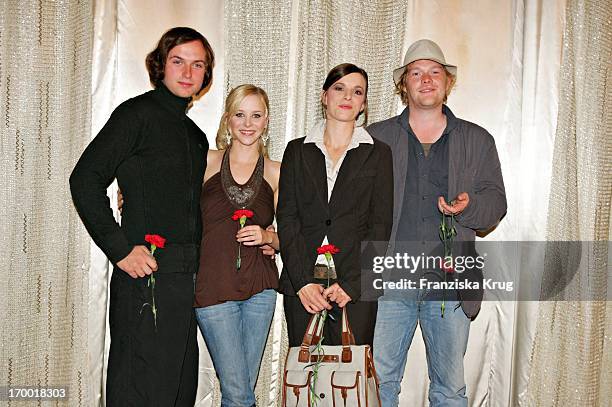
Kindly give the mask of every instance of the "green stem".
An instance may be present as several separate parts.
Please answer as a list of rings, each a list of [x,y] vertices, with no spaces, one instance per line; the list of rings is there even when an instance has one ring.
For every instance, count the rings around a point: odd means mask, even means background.
[[[149,276],[149,285],[151,286],[152,300],[152,312],[154,317],[154,321],[155,331],[157,331],[157,326],[156,321],[157,315],[157,311],[155,299],[155,277],[153,273]],[[152,244],[151,247],[151,255],[153,256],[157,248],[156,244]]]
[[[321,361],[325,353],[323,348],[322,343],[324,339],[323,330],[324,324],[328,314],[326,309],[321,312],[321,318],[319,322],[321,325],[321,332],[322,334],[319,340],[314,349],[317,356],[316,362],[311,366],[313,366],[312,373],[313,371],[312,381],[310,387],[310,400],[311,406],[316,407],[320,399],[318,395],[315,388],[317,381],[319,368],[322,362]]]
[[[152,297],[152,311],[154,318],[154,323],[155,329],[157,332],[157,323],[156,325],[157,311],[155,297],[155,277],[152,273],[149,277],[151,285]]]
[[[240,270],[241,266],[241,242],[239,242],[238,253],[236,264],[237,270]],[[239,220],[240,229],[241,228],[243,228],[245,226],[247,218],[245,217],[247,216],[241,216]]]
[[[456,234],[456,230],[454,224],[454,216],[452,213],[450,216],[449,225],[447,225],[446,217],[444,213],[441,214],[440,232],[439,234],[443,244],[443,256],[442,271],[444,275],[444,283],[448,282],[447,281],[447,272],[444,266],[448,257],[452,258],[452,245],[453,239]],[[445,306],[445,289],[443,289],[443,296],[441,306],[441,317],[444,318]],[[447,203],[450,205],[450,202]],[[452,268],[452,262],[451,265]]]

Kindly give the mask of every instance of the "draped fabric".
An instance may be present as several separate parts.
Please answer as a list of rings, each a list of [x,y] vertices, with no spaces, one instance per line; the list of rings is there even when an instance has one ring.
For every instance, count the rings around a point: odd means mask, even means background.
[[[559,112],[554,147],[547,237],[553,242],[549,244],[544,279],[549,281],[566,279],[570,283],[554,297],[555,301],[541,303],[538,311],[537,328],[533,349],[526,399],[528,405],[540,406],[559,405],[609,405],[612,395],[612,305],[604,299],[610,299],[609,273],[610,207],[612,199],[612,95],[612,77],[610,67],[612,56],[612,12],[608,1],[594,1],[586,2],[569,0],[567,6],[560,80]],[[594,242],[577,253],[581,263],[575,276],[569,275],[572,259],[560,249],[567,246],[553,241],[573,241]],[[593,298],[600,301],[585,301]]]
[[[491,58],[491,63],[509,66],[509,70],[502,74],[506,95],[504,99],[491,98],[497,102],[478,120],[486,120],[489,113],[495,122],[492,127],[502,162],[508,202],[508,213],[497,230],[488,237],[496,240],[532,242],[545,241],[552,160],[552,150],[556,125],[559,90],[559,72],[565,5],[564,1],[551,2],[538,0],[527,0],[508,3],[512,21],[509,33],[511,40],[508,51],[495,51],[495,47],[483,46],[477,49],[482,52],[502,55],[509,51],[508,58],[504,63]],[[528,379],[536,321],[535,315],[540,304],[537,291],[528,297],[534,301],[484,303],[489,312],[478,316],[472,327],[466,364],[470,372],[467,376],[468,389],[472,386],[480,396],[471,398],[472,405],[512,406],[529,404],[525,402],[525,393]],[[540,253],[535,254],[525,251],[517,254],[516,266],[538,285],[544,260]],[[486,352],[492,356],[488,364],[473,364],[473,357],[482,347],[474,346],[476,341],[485,344]],[[487,328],[473,329],[482,326],[481,318],[488,319]],[[489,375],[478,373],[479,368],[488,368]],[[484,88],[495,88],[485,80]],[[486,70],[490,66],[484,62],[481,67]],[[472,110],[468,104],[466,115]],[[494,346],[493,338],[500,338]],[[478,382],[469,382],[478,376]]]
[[[216,54],[213,86],[195,103],[189,114],[213,143],[226,93],[232,87],[249,81],[263,87],[270,94],[270,147],[272,159],[280,159],[287,141],[302,136],[321,114],[320,93],[326,72],[340,62],[352,62],[366,69],[370,78],[369,99],[370,122],[387,118],[403,107],[393,94],[392,69],[399,66],[409,44],[420,38],[430,38],[440,44],[449,62],[458,65],[458,82],[448,101],[457,116],[480,124],[494,136],[501,161],[509,205],[508,213],[498,228],[484,239],[501,241],[574,240],[607,242],[610,238],[611,111],[610,57],[612,12],[607,1],[486,0],[326,1],[182,0],[174,3],[125,0],[59,2],[0,0],[0,118],[2,175],[0,179],[1,229],[0,318],[2,341],[0,353],[0,385],[69,386],[70,400],[59,405],[103,405],[105,362],[109,344],[106,319],[109,266],[103,254],[92,245],[72,206],[67,181],[71,170],[90,138],[97,133],[119,103],[150,88],[143,60],[165,30],[177,25],[192,26],[208,38]],[[564,301],[589,287],[600,294],[608,292],[608,246],[592,245],[582,270],[555,302],[485,302],[478,318],[472,323],[465,361],[468,404],[493,406],[606,405],[612,397],[612,315],[609,302]],[[287,347],[279,299],[258,383],[258,405],[275,406],[280,393],[279,379]],[[417,330],[409,355],[401,393],[401,405],[427,405],[428,376],[423,342]],[[211,360],[201,339],[200,381],[196,406],[218,406],[219,393]],[[547,258],[521,254],[519,266],[534,273],[552,263],[553,246]],[[110,203],[115,204],[116,187],[109,188]],[[557,271],[547,266],[544,283]]]
[[[287,128],[287,141],[304,135],[322,116],[320,96],[325,78],[329,70],[340,63],[350,62],[367,70],[369,78],[368,99],[369,123],[387,118],[394,114],[397,108],[397,100],[393,92],[394,86],[389,74],[402,58],[402,49],[406,24],[407,8],[405,3],[390,1],[367,2],[356,0],[338,1],[293,1],[298,13],[292,21],[292,57],[290,61],[291,76],[289,86],[291,96],[288,109],[292,122]]]
[[[88,237],[73,207],[68,189],[68,177],[90,136],[90,97],[92,26],[92,8],[89,2],[3,1],[0,8],[0,121],[2,174],[0,180],[0,222],[2,243],[0,247],[0,316],[2,342],[0,349],[0,386],[25,386],[66,388],[70,406],[90,406],[92,402],[87,353],[87,320],[89,249]]]
[[[289,62],[292,2],[284,0],[270,0],[264,4],[255,0],[225,1],[225,50],[226,69],[224,73],[226,95],[232,88],[245,83],[251,83],[263,88],[269,96],[271,120],[269,126],[268,151],[271,159],[280,160],[285,147],[284,139],[286,124],[286,114],[288,94]]]

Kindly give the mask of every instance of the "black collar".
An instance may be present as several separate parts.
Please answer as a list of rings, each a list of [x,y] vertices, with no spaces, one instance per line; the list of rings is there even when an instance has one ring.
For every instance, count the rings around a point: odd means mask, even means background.
[[[191,97],[185,98],[177,96],[170,91],[163,83],[160,83],[158,87],[152,92],[158,101],[159,100],[161,104],[168,108],[173,112],[181,116],[185,116],[186,114],[187,108],[192,99]]]

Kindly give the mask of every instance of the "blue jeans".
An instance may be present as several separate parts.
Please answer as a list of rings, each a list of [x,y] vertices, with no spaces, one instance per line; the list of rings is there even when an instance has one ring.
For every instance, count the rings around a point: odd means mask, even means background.
[[[467,346],[469,332],[470,320],[463,312],[458,301],[446,301],[444,318],[441,317],[441,300],[425,300],[419,295],[419,300],[398,298],[389,300],[382,296],[379,300],[373,347],[375,365],[379,378],[382,407],[398,407],[400,386],[405,368],[407,355],[418,321],[425,341],[429,378],[430,378],[429,397],[430,406],[467,406],[467,402],[463,360]]]
[[[273,289],[267,289],[245,300],[239,301],[228,301],[223,303],[201,308],[196,308],[196,317],[210,354],[217,374],[219,378],[222,396],[221,405],[229,407],[248,407],[255,406],[255,399],[254,390],[264,349],[275,307],[276,293]]]

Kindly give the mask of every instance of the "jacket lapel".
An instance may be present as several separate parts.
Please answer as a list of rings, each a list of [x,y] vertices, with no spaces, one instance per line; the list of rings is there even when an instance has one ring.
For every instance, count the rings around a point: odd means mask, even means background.
[[[328,204],[327,185],[327,177],[325,159],[323,154],[314,143],[303,143],[303,155],[302,155],[304,167],[315,186],[317,193],[322,205],[326,208]]]
[[[351,182],[355,176],[359,173],[366,160],[373,151],[373,144],[361,144],[356,148],[348,151],[339,171],[330,200],[330,208],[335,208],[337,204],[342,204],[342,200],[351,195],[351,191],[346,188],[350,188]]]

